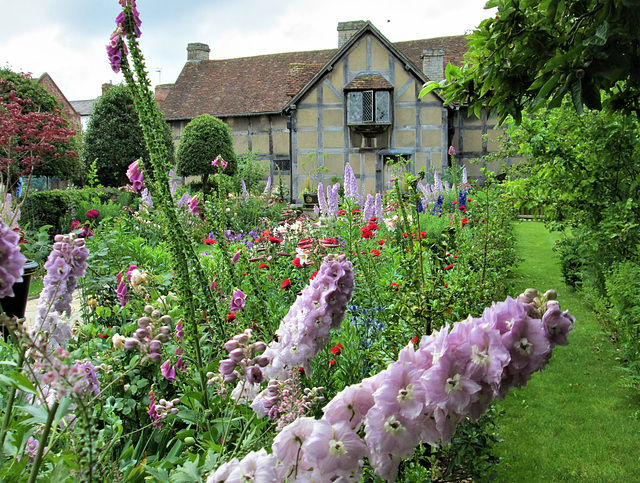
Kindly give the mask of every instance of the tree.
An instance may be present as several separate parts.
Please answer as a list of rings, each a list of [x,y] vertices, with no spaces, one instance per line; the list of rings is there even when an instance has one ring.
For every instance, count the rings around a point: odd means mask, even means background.
[[[3,101],[5,115],[9,115],[8,105],[17,102],[21,107],[20,111],[21,121],[14,117],[13,121],[22,124],[23,136],[28,131],[34,135],[25,137],[20,141],[15,142],[13,148],[13,159],[19,162],[23,156],[30,156],[37,151],[38,158],[26,160],[29,165],[29,173],[38,176],[50,176],[69,179],[77,177],[82,169],[82,163],[76,154],[79,146],[79,141],[75,131],[70,129],[68,120],[59,110],[60,106],[56,98],[34,80],[29,74],[13,72],[7,68],[1,68],[0,73],[0,97]],[[48,123],[55,123],[55,130],[66,129],[64,139],[57,139],[53,132],[46,133],[42,131],[36,133]],[[40,143],[40,147],[34,151],[34,142]],[[40,125],[36,127],[35,120],[40,117]],[[32,144],[30,149],[23,147],[28,143]],[[43,142],[50,143],[50,146],[44,146]],[[51,114],[45,122],[46,114]]]
[[[98,174],[98,180],[105,186],[121,186],[127,183],[126,170],[131,163],[142,156],[147,161],[149,157],[137,112],[134,107],[133,100],[127,88],[121,85],[116,85],[103,94],[94,107],[84,139],[83,158],[87,166],[91,165],[95,160]],[[173,165],[174,149],[170,126],[165,122],[163,135],[168,157],[167,162]]]
[[[490,0],[484,8],[498,7],[497,17],[484,20],[470,37],[469,49],[463,67],[447,66],[444,87],[436,83],[427,83],[421,95],[438,89],[447,102],[466,104],[478,115],[481,108],[486,107],[503,122],[510,115],[519,124],[524,110],[532,111],[544,106],[551,108],[559,107],[565,95],[570,95],[575,110],[581,114],[585,106],[590,109],[629,112],[640,112],[640,0]]]
[[[182,176],[202,176],[203,190],[207,192],[207,185],[209,176],[215,173],[223,173],[229,175],[235,174],[237,170],[237,161],[233,146],[233,140],[230,129],[225,123],[211,115],[204,114],[193,119],[185,128],[182,134],[177,153],[177,173]],[[213,166],[212,162],[218,155],[222,157],[228,165],[224,168]]]

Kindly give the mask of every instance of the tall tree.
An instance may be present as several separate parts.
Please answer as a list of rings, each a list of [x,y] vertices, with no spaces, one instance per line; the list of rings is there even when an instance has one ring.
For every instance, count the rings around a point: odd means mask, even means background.
[[[126,171],[129,165],[137,159],[143,157],[148,161],[149,157],[137,112],[134,107],[133,100],[127,88],[121,85],[116,85],[103,94],[94,107],[94,111],[90,119],[84,139],[83,159],[87,166],[91,165],[95,160],[100,183],[106,186],[121,186],[127,183]],[[175,150],[169,125],[165,123],[165,129],[163,135],[168,154],[168,161],[173,165],[174,154]]]
[[[461,67],[447,66],[444,87],[436,83],[428,83],[423,90],[423,95],[437,89],[448,102],[467,104],[478,114],[482,107],[486,107],[503,122],[510,115],[519,123],[525,110],[532,111],[544,106],[551,108],[559,107],[564,97],[569,95],[576,111],[581,114],[584,108],[629,112],[640,112],[640,0],[490,0],[484,8],[499,7],[496,16],[483,21],[471,35],[465,64]]]
[[[30,157],[37,151],[38,160],[28,159],[29,173],[38,176],[51,176],[67,179],[78,177],[82,169],[82,164],[76,153],[79,148],[79,139],[71,128],[64,114],[60,112],[60,106],[56,98],[34,80],[29,74],[14,72],[7,68],[0,68],[0,94],[4,107],[5,121],[9,122],[7,117],[10,111],[7,106],[19,100],[21,120],[14,118],[12,122],[17,122],[24,131],[21,135],[22,141],[16,139],[12,149],[14,161],[20,161],[22,157]],[[53,136],[52,129],[42,131],[39,137],[35,134],[39,129],[44,128],[47,123],[55,123],[55,130],[64,129],[66,134],[62,137]],[[34,141],[38,137],[39,149],[34,149]],[[49,138],[45,141],[51,147],[43,146],[44,138]],[[39,125],[33,124],[39,116]],[[49,119],[45,122],[46,114],[50,114]],[[9,125],[5,123],[5,130]],[[31,149],[26,145],[30,143]]]
[[[233,147],[233,140],[230,129],[224,122],[208,114],[204,114],[193,119],[185,128],[182,134],[177,153],[177,172],[182,176],[202,176],[203,188],[206,192],[209,176],[218,172],[233,176],[237,170],[237,159]],[[228,165],[224,168],[212,165],[213,160],[218,156],[222,157]]]

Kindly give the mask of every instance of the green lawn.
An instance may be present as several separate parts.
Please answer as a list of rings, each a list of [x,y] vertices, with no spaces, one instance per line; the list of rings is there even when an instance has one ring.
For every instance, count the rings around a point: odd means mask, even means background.
[[[569,346],[555,348],[552,360],[544,372],[535,374],[525,389],[513,391],[499,406],[507,412],[498,421],[503,442],[496,450],[502,459],[496,482],[640,482],[640,402],[631,390],[615,387],[621,376],[616,350],[602,330],[595,314],[589,309],[582,296],[562,282],[558,261],[551,247],[558,235],[548,233],[543,224],[536,222],[520,222],[516,227],[519,254],[524,260],[514,274],[514,294],[531,287],[544,291],[553,288],[557,290],[561,307],[570,311],[577,319],[575,327],[569,338]]]

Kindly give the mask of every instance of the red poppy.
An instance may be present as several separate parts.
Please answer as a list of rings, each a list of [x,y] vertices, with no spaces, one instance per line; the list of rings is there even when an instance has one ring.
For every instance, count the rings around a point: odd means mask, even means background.
[[[376,223],[370,222],[368,226],[366,227],[370,230],[377,230],[379,227]]]
[[[334,365],[336,361],[335,359],[331,359],[329,362],[329,367],[333,366]]]
[[[263,263],[261,263],[259,267],[261,269],[265,269],[269,267],[267,264]]]
[[[474,200],[470,198],[467,199],[468,202],[472,202]]]
[[[311,279],[309,280],[311,280],[315,279],[316,275],[317,277],[318,271],[316,271],[312,273],[309,278]]]
[[[268,240],[269,241],[273,243],[282,243],[282,239],[277,238],[269,235]]]
[[[398,283],[392,282],[390,283],[390,287],[396,291],[398,291],[400,287],[400,285]]]
[[[448,270],[452,268],[453,268],[454,265],[452,264],[447,265],[445,268],[444,266],[444,270]]]
[[[226,321],[228,322],[232,321],[236,319],[236,315],[233,313],[229,313],[226,317]]]
[[[289,279],[285,279],[281,284],[281,289],[287,289],[291,288],[291,284]]]
[[[369,222],[375,222],[377,221],[377,217],[371,217],[369,220]]]
[[[299,372],[301,376],[305,375],[305,371],[303,367],[299,367]]]
[[[378,242],[379,245],[382,246],[385,244],[385,240],[384,239],[380,239]]]
[[[99,338],[103,338],[104,339],[109,338],[109,335],[107,334],[103,334],[99,333],[98,336]]]
[[[416,343],[418,342],[418,336],[414,336],[416,337],[412,338],[411,342],[415,344]]]
[[[338,215],[343,215],[347,213],[346,210],[339,210],[338,213]]]
[[[334,355],[340,355],[343,348],[342,344],[340,343],[339,342],[336,346],[332,347],[331,351],[329,352]]]
[[[356,208],[355,207],[352,211],[352,214],[360,213],[361,211],[360,209]]]
[[[365,239],[369,239],[373,238],[374,235],[373,234],[370,230],[366,229],[362,232],[362,233],[361,237]]]
[[[373,257],[376,257],[380,255],[380,250],[374,249],[372,249],[370,253]]]
[[[448,283],[445,283],[444,287],[445,285],[445,288],[448,288]]]
[[[205,240],[204,238],[204,243],[208,245],[216,244],[218,242],[214,239],[210,238],[206,238]]]
[[[302,265],[300,260],[301,259],[297,257],[292,260],[291,264],[297,267],[302,267]]]
[[[461,212],[465,213],[467,210],[465,206],[460,206],[459,209]]]
[[[463,228],[469,221],[469,219],[467,218],[462,218],[461,221]]]
[[[425,231],[421,231],[423,232],[420,232],[420,239],[424,238],[427,235]]]
[[[406,232],[403,232],[402,235],[403,237],[408,238],[408,236]]]

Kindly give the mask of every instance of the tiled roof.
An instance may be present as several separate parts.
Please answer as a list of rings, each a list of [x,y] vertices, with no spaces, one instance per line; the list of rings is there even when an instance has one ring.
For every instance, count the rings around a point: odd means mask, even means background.
[[[239,115],[279,112],[296,93],[305,86],[338,51],[338,49],[285,53],[221,60],[210,60],[186,63],[181,73],[164,100],[159,100],[159,104],[167,119],[189,119],[205,113],[221,117]],[[422,51],[427,48],[445,50],[444,62],[451,62],[458,65],[462,63],[467,41],[463,36],[454,36],[394,43],[393,45],[411,61],[416,69],[422,71]]]
[[[393,89],[393,85],[386,80],[381,74],[373,73],[365,73],[357,76],[348,83],[343,89],[348,90],[380,89]]]
[[[96,99],[86,100],[71,101],[71,104],[81,116],[90,116],[93,112],[94,107],[99,98]]]

